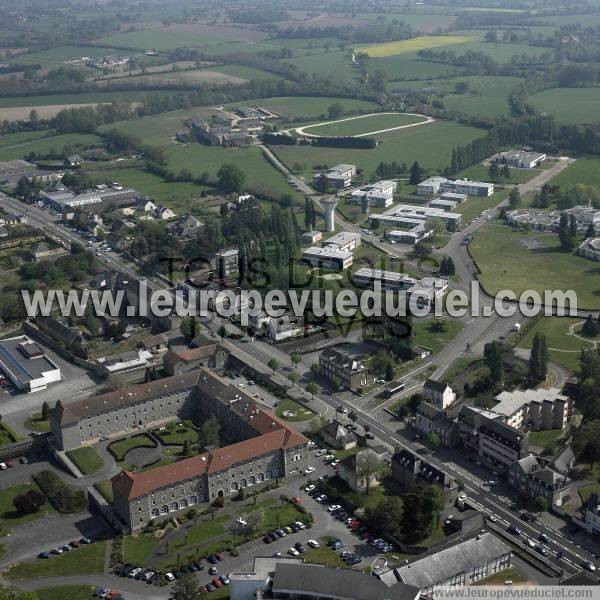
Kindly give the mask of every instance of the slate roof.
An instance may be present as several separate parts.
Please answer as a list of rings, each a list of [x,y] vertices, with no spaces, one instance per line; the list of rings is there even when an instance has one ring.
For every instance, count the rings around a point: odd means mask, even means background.
[[[436,585],[459,573],[469,570],[475,565],[494,560],[499,557],[510,552],[510,547],[499,539],[490,533],[485,533],[439,551],[396,569],[397,574],[401,580],[406,583],[422,589]]]

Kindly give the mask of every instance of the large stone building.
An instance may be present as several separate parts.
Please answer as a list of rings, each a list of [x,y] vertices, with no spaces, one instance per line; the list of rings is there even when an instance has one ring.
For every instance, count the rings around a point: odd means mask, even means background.
[[[151,382],[132,386],[65,405],[59,403],[51,412],[51,427],[56,446],[62,450],[78,447],[102,437],[155,426],[176,417],[185,418],[196,416],[203,420],[215,415],[221,424],[221,435],[230,445],[139,474],[123,471],[112,479],[115,510],[126,527],[133,532],[143,528],[151,519],[187,508],[192,505],[212,501],[219,496],[229,496],[244,488],[302,471],[308,467],[307,440],[253,400],[251,396],[203,366],[198,370]]]
[[[339,388],[355,391],[367,385],[373,381],[373,375],[369,376],[368,367],[361,361],[359,356],[354,356],[348,353],[338,349],[325,349],[319,356],[319,364],[320,374]]]

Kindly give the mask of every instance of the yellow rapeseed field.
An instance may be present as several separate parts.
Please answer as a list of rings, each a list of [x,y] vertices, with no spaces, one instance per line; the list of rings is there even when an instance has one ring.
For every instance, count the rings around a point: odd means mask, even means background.
[[[440,47],[448,45],[465,43],[479,39],[472,36],[422,36],[410,39],[371,45],[354,49],[356,53],[363,53],[373,58],[382,58],[404,53],[415,52],[422,50]]]

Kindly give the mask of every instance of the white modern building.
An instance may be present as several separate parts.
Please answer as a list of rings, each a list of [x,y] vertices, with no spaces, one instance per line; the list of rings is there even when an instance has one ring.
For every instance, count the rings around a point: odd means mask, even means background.
[[[467,179],[451,180],[444,177],[436,176],[427,179],[417,185],[417,194],[422,195],[435,195],[441,192],[451,192],[468,196],[490,196],[494,191],[494,184],[485,182],[471,181]]]
[[[358,233],[344,231],[336,234],[327,239],[322,241],[322,247],[336,247],[338,250],[350,252],[361,245],[361,235]]]
[[[18,390],[30,393],[39,391],[47,388],[50,383],[61,381],[61,370],[45,353],[39,345],[26,336],[19,336],[14,338],[5,339],[0,341],[0,368],[4,374],[15,386]]]
[[[597,238],[587,238],[579,247],[579,254],[583,257],[595,261],[600,261],[600,238],[596,237]]]
[[[351,266],[353,262],[353,256],[351,252],[339,250],[336,246],[329,246],[324,248],[314,247],[310,247],[302,251],[302,259],[306,261],[313,266],[331,269],[345,269]]]
[[[540,165],[544,161],[547,159],[546,154],[522,150],[517,150],[513,149],[508,151],[497,153],[491,157],[490,162],[520,168],[525,168],[530,169]]]
[[[369,216],[371,223],[380,223],[410,229],[416,226],[415,222],[425,225],[433,219],[442,219],[449,231],[456,231],[462,219],[462,215],[449,212],[434,207],[411,205],[405,205],[399,204],[383,213]]]
[[[397,185],[396,181],[390,180],[383,180],[363,187],[353,192],[346,200],[347,204],[361,205],[364,199],[368,199],[369,206],[379,208],[387,208],[393,204],[394,193],[396,189]]]
[[[353,178],[356,174],[356,169],[355,165],[345,164],[340,164],[324,172],[315,174],[313,178],[313,182],[316,182],[324,175],[329,185],[337,189],[343,189],[347,187],[351,184]]]

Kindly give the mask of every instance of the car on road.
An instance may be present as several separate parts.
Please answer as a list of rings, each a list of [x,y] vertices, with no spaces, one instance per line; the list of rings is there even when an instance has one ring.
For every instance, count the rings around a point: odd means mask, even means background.
[[[535,543],[532,539],[527,539],[523,541],[527,546],[531,548],[535,548],[536,544]]]
[[[522,532],[521,531],[518,527],[514,526],[509,526],[506,531],[511,535],[520,536]]]
[[[548,553],[546,549],[542,546],[541,545],[537,545],[535,548],[536,552],[537,552],[543,556],[546,556]]]
[[[581,564],[582,567],[588,571],[592,572],[596,570],[596,568],[594,564],[590,561],[588,560],[584,560]]]
[[[496,485],[497,483],[497,481],[495,480],[487,480],[482,484],[485,486],[492,487]]]
[[[337,408],[337,412],[339,412],[343,414],[347,414],[349,412],[348,408],[343,405],[339,404]]]
[[[537,538],[544,543],[548,543],[549,539],[547,535],[543,533]]]
[[[376,379],[376,383],[382,385],[386,383],[386,380],[384,379]]]

